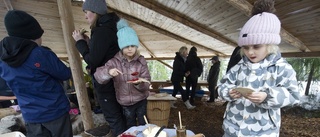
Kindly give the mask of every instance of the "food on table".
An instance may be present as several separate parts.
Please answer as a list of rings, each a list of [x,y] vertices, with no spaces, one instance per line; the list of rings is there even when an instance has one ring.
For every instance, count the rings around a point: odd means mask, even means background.
[[[146,137],[155,137],[155,136],[160,129],[162,127],[154,126],[148,126],[143,132],[143,136]],[[167,133],[166,132],[162,130],[159,134],[158,137],[167,137]]]

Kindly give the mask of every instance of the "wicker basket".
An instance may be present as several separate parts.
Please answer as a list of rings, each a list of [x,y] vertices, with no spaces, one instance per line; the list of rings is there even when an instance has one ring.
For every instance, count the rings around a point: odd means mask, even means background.
[[[159,100],[155,101],[153,100],[149,100],[147,106],[147,116],[149,120],[149,123],[154,124],[161,127],[162,126],[166,126],[167,128],[170,112],[170,101],[166,100],[160,101]]]

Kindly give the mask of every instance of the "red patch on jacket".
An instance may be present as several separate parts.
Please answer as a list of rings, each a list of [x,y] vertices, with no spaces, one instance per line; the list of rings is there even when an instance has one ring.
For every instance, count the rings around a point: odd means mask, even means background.
[[[34,63],[35,67],[39,68],[40,67],[40,63],[35,63],[35,65]]]

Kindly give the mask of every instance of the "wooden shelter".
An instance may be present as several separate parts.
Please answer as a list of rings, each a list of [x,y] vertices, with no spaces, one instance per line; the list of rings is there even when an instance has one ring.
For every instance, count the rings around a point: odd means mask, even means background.
[[[171,59],[175,56],[174,52],[178,50],[181,46],[187,46],[189,49],[192,45],[198,47],[200,57],[208,58],[214,55],[224,56],[229,57],[236,45],[240,29],[249,18],[250,10],[255,0],[107,0],[109,11],[113,11],[122,17],[128,20],[131,26],[137,31],[140,41],[140,51],[146,58],[158,60]],[[320,1],[316,0],[275,0],[276,14],[282,22],[282,27],[281,34],[282,40],[280,47],[283,56],[288,57],[320,57]],[[66,44],[64,39],[57,0],[0,0],[0,39],[7,35],[3,22],[3,18],[9,8],[23,10],[34,16],[40,23],[45,31],[43,38],[43,45],[50,47],[61,59],[66,60],[68,59]],[[78,0],[70,0],[73,6],[66,10],[72,12],[75,29],[85,28],[89,31],[89,26],[85,19],[81,6],[82,2]]]
[[[255,0],[106,0],[108,4],[108,10],[116,13],[123,18],[127,19],[132,27],[136,30],[139,37],[141,54],[147,58],[160,61],[173,59],[177,50],[182,46],[190,47],[194,46],[198,48],[198,55],[203,58],[208,58],[217,55],[221,57],[229,57],[234,49],[237,45],[238,36],[241,28],[250,17],[250,11]],[[71,32],[75,29],[79,29],[84,28],[89,31],[89,26],[85,19],[82,9],[82,0],[0,0],[0,39],[4,38],[7,35],[3,20],[5,15],[8,10],[15,9],[22,10],[34,16],[40,23],[45,32],[43,36],[43,45],[48,46],[63,60],[70,62],[73,74],[80,77],[74,78],[76,85],[76,89],[79,94],[85,94],[80,90],[85,89],[83,79],[81,76],[80,56],[74,46],[74,42],[71,36]],[[320,0],[275,0],[276,15],[278,16],[282,23],[281,35],[282,41],[279,47],[284,57],[320,57]],[[85,128],[87,129],[92,127],[91,118],[85,120]],[[83,98],[84,101],[82,109],[86,109],[87,99]],[[90,113],[85,116],[90,117]]]

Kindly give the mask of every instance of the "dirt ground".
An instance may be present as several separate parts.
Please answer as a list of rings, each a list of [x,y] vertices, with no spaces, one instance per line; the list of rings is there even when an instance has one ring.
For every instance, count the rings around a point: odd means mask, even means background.
[[[168,127],[173,129],[173,124],[179,125],[178,114],[179,110],[182,118],[182,123],[188,127],[186,128],[196,133],[203,133],[207,137],[221,137],[223,134],[222,126],[223,116],[225,109],[224,102],[217,100],[213,103],[208,103],[204,101],[206,99],[197,98],[195,102],[196,108],[192,110],[187,110],[180,98],[175,104],[178,108],[171,108],[169,122]],[[282,109],[282,121],[280,133],[280,137],[320,137],[320,111],[308,111],[304,109],[299,107],[289,108]]]

